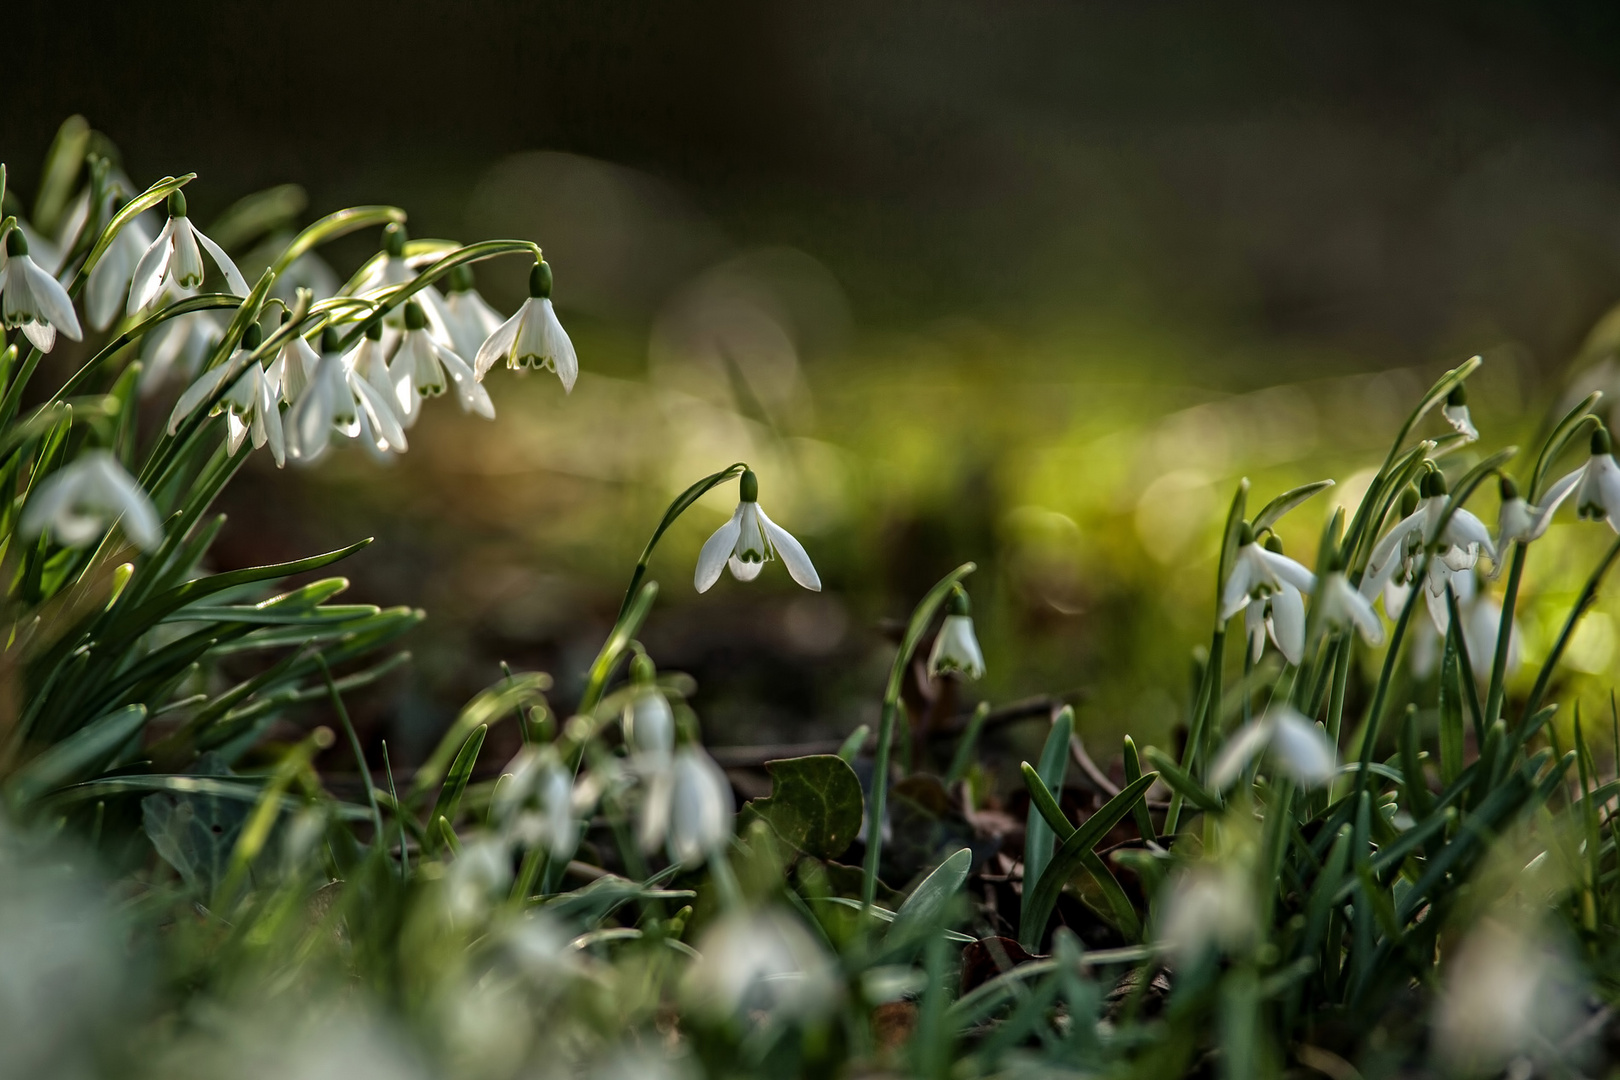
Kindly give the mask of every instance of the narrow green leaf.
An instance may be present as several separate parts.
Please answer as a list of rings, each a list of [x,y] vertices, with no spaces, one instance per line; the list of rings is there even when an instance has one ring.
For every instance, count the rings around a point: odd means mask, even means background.
[[[991,710],[989,701],[981,701],[975,708],[971,717],[959,740],[945,778],[947,785],[962,779],[966,774],[971,764],[978,740]]]
[[[1050,799],[1062,791],[1065,782],[1069,757],[1069,742],[1072,736],[1074,715],[1072,707],[1064,706],[1052,724],[1040,756],[1037,772],[1042,787]],[[1028,882],[1039,881],[1053,855],[1055,833],[1045,816],[1046,811],[1038,807],[1033,795],[1027,818],[1024,864],[1024,879]],[[1023,909],[1027,912],[1034,890],[1026,890],[1023,897]]]
[[[429,818],[430,821],[444,821],[449,825],[454,823],[462,798],[488,730],[488,725],[478,725],[468,736],[451,766]]]
[[[1142,774],[1139,754],[1133,739],[1127,734],[1124,738],[1124,747],[1123,754],[1125,779],[1128,784],[1137,780]],[[1145,799],[1133,808],[1133,815],[1141,837],[1149,841],[1155,839],[1155,828],[1152,822],[1151,814]]]
[[[836,755],[847,763],[852,763],[859,755],[870,735],[871,731],[869,725],[862,724],[842,742]]]
[[[1278,495],[1265,505],[1255,516],[1251,527],[1257,532],[1273,525],[1285,515],[1304,503],[1316,494],[1333,486],[1335,482],[1329,478],[1297,487]]]
[[[16,772],[7,786],[10,798],[18,805],[26,805],[53,790],[82,779],[104,765],[122,747],[141,730],[146,721],[147,713],[145,705],[135,703],[96,719],[50,747]]]
[[[917,887],[898,909],[886,937],[886,942],[897,943],[913,940],[933,931],[944,929],[951,902],[966,880],[972,865],[972,849],[962,848],[941,862]]]
[[[1189,776],[1174,760],[1155,747],[1149,746],[1143,751],[1150,764],[1161,774],[1167,785],[1187,801],[1203,811],[1212,813],[1222,810],[1222,804],[1218,797]]]

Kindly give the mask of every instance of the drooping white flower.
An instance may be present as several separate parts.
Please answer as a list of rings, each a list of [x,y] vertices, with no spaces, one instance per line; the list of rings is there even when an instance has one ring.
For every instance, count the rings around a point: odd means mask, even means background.
[[[478,351],[473,365],[476,378],[481,381],[499,360],[504,359],[509,368],[543,368],[556,372],[567,393],[571,391],[578,375],[578,361],[572,342],[558,320],[551,302],[552,273],[548,264],[542,261],[536,264],[530,275],[530,296],[513,316],[500,325],[483,343]]]
[[[82,331],[70,297],[60,283],[29,256],[29,242],[19,227],[7,231],[5,239],[5,259],[0,265],[0,318],[7,329],[21,328],[28,340],[43,353],[53,350],[58,332],[75,341],[82,339]]]
[[[1497,550],[1484,524],[1466,508],[1458,507],[1446,522],[1443,535],[1437,535],[1448,500],[1446,482],[1437,470],[1426,474],[1422,482],[1421,497],[1412,512],[1401,519],[1373,548],[1360,587],[1363,596],[1371,599],[1393,578],[1408,584],[1425,545],[1436,545],[1439,551],[1429,561],[1428,586],[1431,596],[1441,596],[1451,573],[1473,568],[1482,553],[1495,561]]]
[[[139,393],[147,398],[159,390],[172,372],[178,372],[189,380],[195,377],[205,360],[222,339],[227,325],[222,315],[215,310],[202,310],[167,319],[146,334],[142,349],[143,368],[140,376]],[[186,295],[171,285],[165,289],[165,300]]]
[[[656,768],[668,763],[674,748],[675,736],[675,718],[668,699],[654,682],[656,673],[649,658],[639,654],[632,665],[632,678],[635,689],[624,708],[622,720],[626,740],[636,760],[645,768]]]
[[[1376,646],[1384,640],[1384,628],[1371,602],[1350,583],[1343,571],[1335,570],[1325,575],[1319,590],[1316,602],[1321,620],[1330,630],[1343,631],[1355,627],[1368,644]]]
[[[92,327],[98,331],[105,331],[121,312],[136,268],[154,239],[139,216],[125,224],[115,237],[89,275],[85,296],[87,317]]]
[[[1620,468],[1613,457],[1611,439],[1608,431],[1600,425],[1592,432],[1590,456],[1580,468],[1562,478],[1552,486],[1543,501],[1543,511],[1549,516],[1556,507],[1553,498],[1556,492],[1559,503],[1572,492],[1576,500],[1577,515],[1582,520],[1606,520],[1616,532],[1620,532]]]
[[[1464,642],[1475,679],[1488,679],[1492,671],[1502,615],[1501,605],[1490,592],[1480,587],[1474,573],[1464,572],[1451,577],[1450,584],[1457,597]],[[1414,675],[1426,679],[1437,667],[1449,624],[1449,606],[1442,601],[1429,607],[1433,629],[1414,634],[1411,644],[1411,664]],[[1516,618],[1508,628],[1509,636],[1506,673],[1510,674],[1517,670],[1521,660],[1520,633]]]
[[[177,432],[180,424],[200,406],[214,396],[227,379],[231,384],[209,414],[227,413],[227,441],[229,452],[234,454],[251,434],[254,449],[269,445],[278,468],[285,465],[286,447],[280,411],[280,368],[274,364],[268,372],[250,355],[260,344],[262,337],[258,325],[250,324],[244,334],[241,346],[227,361],[204,373],[182,394],[170,416],[168,430],[171,435]]]
[[[1280,770],[1300,784],[1314,786],[1327,782],[1335,774],[1335,751],[1318,725],[1288,705],[1274,705],[1261,717],[1246,724],[1230,737],[1212,767],[1209,776],[1210,783],[1219,791],[1227,787],[1257,755],[1265,750]]]
[[[438,340],[428,329],[425,311],[413,300],[406,303],[405,331],[388,369],[404,427],[412,427],[420,414],[422,398],[443,394],[447,379],[454,385],[457,398],[464,412],[474,412],[492,420],[495,412],[490,396],[461,356]]]
[[[677,749],[666,766],[649,771],[640,824],[640,839],[644,850],[652,850],[665,843],[670,858],[687,866],[697,865],[730,840],[734,815],[734,801],[731,786],[720,767],[699,747],[688,745]]]
[[[1256,596],[1245,606],[1245,631],[1252,659],[1258,661],[1263,653],[1267,635],[1290,664],[1298,665],[1304,657],[1306,624],[1303,595],[1296,586],[1283,579],[1277,591]],[[1264,546],[1266,553],[1281,556],[1283,551],[1280,540],[1274,535],[1267,537]]]
[[[985,668],[982,652],[977,640],[971,615],[970,601],[965,590],[958,586],[952,590],[946,615],[936,636],[928,660],[928,670],[931,676],[937,677],[950,672],[959,672],[973,680],[982,678]]]
[[[326,451],[335,435],[359,439],[369,451],[381,456],[407,450],[405,434],[390,399],[352,369],[346,357],[338,352],[338,334],[335,328],[327,328],[315,374],[289,413],[287,440],[289,456],[303,464],[318,460]]]
[[[492,806],[492,820],[500,824],[508,838],[523,845],[543,847],[554,859],[570,859],[578,844],[580,828],[573,773],[564,766],[550,746],[529,745],[523,748],[507,767]]]
[[[297,401],[311,381],[318,368],[320,357],[301,334],[294,333],[290,336],[282,346],[272,367],[279,370],[279,382],[282,401],[290,405]],[[290,319],[290,313],[284,313],[283,324]]]
[[[1285,583],[1302,593],[1311,593],[1315,584],[1314,575],[1302,565],[1280,553],[1268,550],[1255,541],[1252,531],[1245,524],[1233,567],[1223,589],[1220,619],[1222,625],[1255,600],[1263,600],[1281,592]]]
[[[403,223],[390,223],[383,231],[384,246],[381,258],[370,264],[368,271],[352,291],[354,295],[370,299],[378,299],[391,290],[413,279],[416,275],[405,255],[408,233]],[[435,287],[429,284],[414,294],[424,308],[430,329],[440,340],[448,342],[450,337],[444,318],[444,299]],[[394,305],[385,313],[384,322],[392,332],[405,327],[406,312],[402,305]]]
[[[1446,402],[1441,411],[1448,423],[1468,442],[1478,441],[1479,433],[1472,421],[1467,403],[1467,392],[1464,384],[1459,383],[1448,395]]]
[[[1501,499],[1497,545],[1499,551],[1505,551],[1508,544],[1514,541],[1529,543],[1544,535],[1556,510],[1575,489],[1583,474],[1583,470],[1578,470],[1560,479],[1545,492],[1540,506],[1534,506],[1521,496],[1514,481],[1504,474],[1500,479],[1499,487]]]
[[[458,356],[476,358],[483,344],[506,320],[485,301],[475,288],[473,270],[464,263],[452,270],[448,277],[449,291],[444,300],[444,321],[450,340],[450,346]]]
[[[731,519],[717,530],[702,546],[695,570],[694,583],[699,594],[705,592],[717,582],[723,569],[728,567],[736,580],[747,582],[757,577],[766,562],[778,554],[794,581],[808,590],[821,591],[820,579],[804,548],[793,536],[770,520],[757,502],[758,484],[754,472],[746,469],[739,481],[740,502]]]
[[[143,550],[154,550],[163,542],[158,514],[144,490],[108,450],[89,451],[42,481],[27,501],[20,523],[22,535],[32,537],[48,530],[55,541],[70,546],[82,546],[99,539],[116,523],[121,523],[126,536]]]
[[[226,279],[231,295],[246,297],[249,289],[241,273],[223,249],[191,224],[186,212],[186,200],[183,192],[175,191],[168,199],[169,220],[142,256],[133,273],[125,312],[132,315],[147,305],[171,282],[182,290],[196,289],[202,282],[206,274],[202,253],[205,249]]]
[[[844,985],[832,956],[799,920],[784,911],[770,910],[728,913],[699,939],[698,956],[686,973],[680,990],[691,1009],[719,1017],[752,1016],[761,1012],[780,1019],[808,1019],[824,1015],[838,1002]]]

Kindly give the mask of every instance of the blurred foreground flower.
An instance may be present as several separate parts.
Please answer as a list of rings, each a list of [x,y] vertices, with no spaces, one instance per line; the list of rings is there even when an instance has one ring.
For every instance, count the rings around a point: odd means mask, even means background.
[[[779,910],[727,914],[701,938],[698,948],[700,956],[688,970],[682,989],[692,1007],[720,1018],[763,1012],[782,1019],[812,1019],[825,1014],[839,1000],[842,984],[832,958],[798,920]]]
[[[1555,1042],[1570,1033],[1579,1014],[1578,965],[1551,941],[1538,933],[1511,926],[1489,916],[1476,924],[1452,958],[1435,1019],[1435,1056],[1443,1063],[1459,1073],[1494,1073],[1522,1054],[1537,1059],[1556,1058]]]
[[[1256,899],[1248,871],[1234,860],[1197,866],[1183,872],[1172,882],[1158,926],[1157,939],[1169,948],[1179,965],[1190,968],[1213,949],[1230,954],[1246,948],[1258,938]]]
[[[766,561],[778,554],[793,580],[804,588],[819,592],[821,588],[819,577],[804,548],[793,536],[772,521],[758,505],[758,481],[752,470],[744,470],[739,481],[739,504],[731,519],[712,534],[700,550],[693,581],[699,594],[705,592],[717,582],[723,569],[728,567],[736,580],[747,582],[757,577]]]
[[[0,264],[0,312],[6,329],[21,328],[27,339],[43,352],[50,352],[54,346],[58,331],[73,340],[82,340],[82,330],[67,292],[53,276],[36,264],[29,254],[29,244],[21,229],[13,227],[5,236],[5,259]]]
[[[105,331],[122,310],[136,268],[144,254],[152,244],[153,238],[138,216],[124,225],[90,273],[85,292],[86,314],[92,327],[98,331]]]
[[[82,546],[98,539],[116,523],[121,523],[130,540],[145,550],[156,550],[163,538],[157,513],[145,492],[108,450],[91,450],[45,479],[27,501],[19,528],[23,535],[32,537],[48,530],[54,540],[68,546]]]
[[[639,836],[643,849],[650,851],[667,842],[670,859],[692,867],[720,849],[730,839],[734,815],[734,801],[730,783],[716,762],[701,748],[688,745],[677,750],[667,765],[653,768],[648,775]]]
[[[1272,706],[1264,716],[1247,724],[1228,739],[1210,772],[1210,784],[1219,791],[1231,784],[1256,756],[1266,751],[1281,770],[1298,783],[1313,786],[1327,782],[1335,774],[1335,751],[1318,725],[1290,706]]]

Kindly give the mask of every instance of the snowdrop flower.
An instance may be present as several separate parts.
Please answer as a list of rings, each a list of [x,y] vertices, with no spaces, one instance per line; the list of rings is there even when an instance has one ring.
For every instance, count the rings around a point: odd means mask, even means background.
[[[767,1013],[786,1019],[811,1019],[824,1015],[839,1000],[843,984],[831,956],[800,921],[783,911],[773,909],[751,912],[732,912],[723,917],[699,939],[699,958],[689,967],[680,990],[692,1008],[720,1017]]]
[[[345,357],[345,363],[355,376],[366,381],[374,389],[392,402],[395,398],[395,383],[387,362],[387,344],[383,341],[384,329],[382,322],[374,322],[368,325],[357,346]]]
[[[99,539],[113,524],[121,522],[126,536],[143,550],[155,550],[163,539],[158,515],[146,493],[108,450],[89,451],[44,480],[28,500],[19,525],[23,536],[34,537],[48,530],[56,541],[75,548]]]
[[[384,457],[390,452],[404,452],[407,448],[406,438],[389,398],[351,369],[345,357],[337,352],[339,336],[335,328],[328,328],[323,338],[323,351],[311,380],[289,413],[288,452],[294,459],[307,464],[319,459],[327,451],[334,433],[358,440],[372,453]]]
[[[1384,641],[1384,628],[1371,602],[1352,585],[1342,570],[1333,569],[1324,576],[1316,600],[1318,615],[1325,626],[1334,631],[1345,631],[1354,626],[1368,644],[1376,646]]]
[[[703,749],[687,744],[676,751],[667,766],[652,771],[642,810],[640,838],[644,850],[652,851],[665,842],[671,859],[688,866],[694,866],[725,845],[731,835],[734,812],[733,791],[723,771]]]
[[[1498,1074],[1515,1056],[1551,1054],[1584,1016],[1578,965],[1567,952],[1533,927],[1513,927],[1494,917],[1486,917],[1470,930],[1447,967],[1445,985],[1436,1011],[1434,1050],[1436,1057],[1458,1072],[1470,1075]],[[1522,1072],[1509,1068],[1510,1075],[1542,1074],[1527,1061]]]
[[[1449,392],[1441,413],[1447,421],[1468,442],[1478,441],[1479,434],[1471,419],[1467,403],[1467,392],[1464,384],[1460,383]]]
[[[1547,530],[1554,512],[1574,489],[1582,474],[1578,470],[1561,479],[1546,491],[1541,506],[1533,506],[1521,496],[1514,481],[1505,474],[1500,477],[1499,487],[1501,502],[1497,546],[1499,551],[1505,551],[1510,542],[1528,543],[1540,538]]]
[[[244,333],[241,345],[226,362],[204,373],[179,399],[170,417],[168,431],[173,436],[183,421],[205,402],[211,399],[226,380],[236,374],[229,388],[212,409],[210,415],[227,412],[227,440],[229,452],[234,455],[250,434],[255,450],[269,444],[278,468],[285,465],[286,447],[280,412],[280,369],[273,366],[268,373],[251,354],[262,342],[262,334],[257,324],[250,324]]]
[[[201,253],[205,249],[225,277],[232,295],[246,297],[250,291],[241,273],[223,249],[189,222],[185,194],[176,190],[168,199],[169,220],[135,266],[125,313],[133,315],[156,297],[166,284],[172,283],[182,289],[194,289],[202,283],[206,272]]]
[[[126,223],[117,234],[89,275],[86,290],[86,313],[91,326],[98,331],[105,331],[122,310],[135,270],[143,255],[152,244],[153,237],[138,217]]]
[[[6,258],[0,265],[0,314],[7,329],[21,328],[28,340],[42,352],[48,353],[53,349],[58,332],[75,341],[82,340],[82,330],[67,292],[51,274],[36,264],[29,254],[29,242],[20,229],[14,227],[7,232],[5,239]]]
[[[451,347],[457,355],[464,358],[477,356],[483,344],[504,322],[503,317],[484,300],[475,288],[473,271],[469,265],[464,264],[454,268],[448,276],[449,292],[444,301],[444,320]]]
[[[495,412],[490,396],[462,357],[435,338],[427,328],[427,319],[423,308],[413,300],[406,303],[405,333],[389,367],[400,415],[405,427],[410,428],[419,416],[423,397],[442,395],[446,387],[446,376],[453,385],[462,410],[493,419]]]
[[[415,276],[404,254],[409,234],[403,224],[392,223],[384,228],[384,246],[381,259],[374,264],[355,289],[354,295],[375,299],[396,287],[412,280]],[[415,294],[425,308],[429,326],[436,337],[448,342],[449,336],[443,317],[444,299],[437,289],[429,284]],[[395,305],[385,314],[384,321],[389,329],[396,331],[404,328],[406,316],[404,308]]]
[[[1552,486],[1544,503],[1555,506],[1551,500],[1556,492],[1560,501],[1572,491],[1575,495],[1577,514],[1581,520],[1607,520],[1613,529],[1620,533],[1620,468],[1614,460],[1610,435],[1606,428],[1600,425],[1592,432],[1589,458],[1581,468],[1561,479]]]
[[[637,760],[654,769],[668,763],[674,748],[675,720],[669,701],[655,683],[656,671],[650,659],[639,654],[632,663],[633,694],[625,706],[622,719],[626,740]]]
[[[745,470],[739,481],[739,504],[731,519],[717,530],[702,546],[695,570],[694,583],[699,594],[705,592],[715,584],[724,568],[729,568],[734,578],[745,583],[757,577],[766,561],[779,554],[793,581],[807,589],[821,591],[819,577],[804,548],[793,536],[770,520],[758,504],[758,481],[752,470]]]
[[[1222,625],[1256,599],[1264,599],[1281,592],[1285,584],[1302,593],[1311,592],[1315,584],[1314,575],[1299,563],[1277,552],[1267,550],[1257,543],[1249,526],[1245,522],[1233,568],[1223,591],[1220,619]]]
[[[1245,630],[1250,646],[1252,659],[1258,661],[1263,652],[1265,639],[1269,635],[1274,644],[1291,664],[1297,665],[1302,661],[1305,645],[1306,624],[1303,596],[1298,588],[1284,579],[1277,591],[1251,600],[1245,608]],[[1273,534],[1265,541],[1265,552],[1282,557],[1282,544]]]
[[[1240,952],[1254,943],[1258,935],[1257,913],[1259,907],[1248,871],[1234,860],[1196,866],[1183,872],[1173,880],[1157,925],[1156,940],[1168,946],[1180,965],[1190,968],[1214,948],[1231,955]]]
[[[1473,573],[1459,573],[1451,578],[1450,583],[1456,595],[1462,620],[1463,639],[1474,676],[1480,680],[1488,679],[1492,671],[1501,622],[1502,607],[1490,593],[1480,589]],[[1439,662],[1446,632],[1449,627],[1449,607],[1442,602],[1430,606],[1433,631],[1415,635],[1411,644],[1411,668],[1417,678],[1426,678],[1433,673]],[[1520,630],[1516,619],[1510,624],[1506,672],[1510,674],[1517,670],[1521,661]]]
[[[525,845],[542,847],[555,858],[565,860],[571,857],[577,847],[580,831],[576,811],[573,773],[564,766],[550,747],[529,746],[522,749],[505,770],[506,782],[501,785],[492,806],[492,818],[504,824],[510,837]]]
[[[290,405],[297,401],[311,381],[318,367],[320,357],[301,334],[293,333],[283,345],[271,367],[278,370],[281,400]],[[283,312],[283,324],[290,320],[291,312]]]
[[[548,263],[538,261],[530,274],[530,296],[513,316],[500,325],[483,343],[477,352],[474,365],[475,377],[481,381],[499,360],[505,359],[508,368],[543,368],[556,372],[566,391],[570,393],[578,374],[577,356],[571,341],[557,318],[551,301],[552,273]]]
[[[495,837],[483,836],[464,844],[448,868],[445,881],[445,905],[448,913],[453,919],[471,920],[483,915],[509,887],[514,876],[508,845]]]
[[[1448,501],[1446,481],[1436,469],[1424,475],[1420,491],[1421,497],[1412,512],[1401,519],[1374,547],[1361,583],[1361,593],[1370,599],[1396,575],[1403,582],[1409,581],[1418,555],[1426,544],[1437,545],[1439,550],[1429,561],[1428,585],[1430,596],[1442,596],[1452,573],[1473,568],[1481,552],[1495,561],[1497,550],[1483,522],[1461,506],[1453,512],[1442,535],[1436,535]]]
[[[928,660],[928,670],[931,676],[938,677],[949,672],[959,672],[973,680],[981,679],[986,668],[975,633],[968,595],[959,585],[951,593],[946,616],[936,636]]]
[[[1256,756],[1266,750],[1280,770],[1297,782],[1311,787],[1325,783],[1335,774],[1335,753],[1319,726],[1289,705],[1270,708],[1264,716],[1245,725],[1227,741],[1210,772],[1210,783],[1218,790],[1223,790],[1232,783]]]
[[[147,333],[142,348],[143,369],[140,376],[139,393],[148,398],[161,388],[171,371],[178,370],[188,378],[195,376],[205,359],[223,338],[226,327],[225,319],[216,311],[204,310],[189,313],[168,319]],[[165,292],[165,298],[178,298],[186,294],[170,286]]]

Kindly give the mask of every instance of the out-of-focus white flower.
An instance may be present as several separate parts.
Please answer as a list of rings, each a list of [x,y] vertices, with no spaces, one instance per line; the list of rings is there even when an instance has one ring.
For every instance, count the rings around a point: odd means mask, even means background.
[[[1281,771],[1302,785],[1315,786],[1327,782],[1335,773],[1335,751],[1317,724],[1288,705],[1274,705],[1265,715],[1248,723],[1229,738],[1211,769],[1209,776],[1210,783],[1218,790],[1226,789],[1256,756],[1265,750]]]
[[[702,547],[695,569],[694,584],[699,593],[705,592],[717,582],[723,569],[728,567],[736,580],[747,582],[758,576],[765,562],[778,554],[794,581],[806,589],[821,591],[819,577],[804,548],[793,536],[770,520],[758,504],[758,481],[752,470],[745,470],[739,481],[740,502],[731,519],[712,534]]]
[[[551,301],[552,275],[549,265],[543,261],[536,264],[530,275],[530,296],[514,315],[492,332],[479,348],[473,365],[476,378],[481,381],[496,363],[504,359],[509,368],[544,368],[557,374],[566,391],[570,393],[578,374],[578,361],[572,342],[558,320]]]
[[[782,1019],[812,1019],[825,1015],[838,1001],[843,987],[832,958],[799,920],[784,912],[773,909],[753,912],[733,912],[721,918],[699,941],[700,957],[691,964],[682,985],[682,995],[693,1009],[726,1018],[763,1012]]]
[[[946,615],[936,636],[928,660],[928,669],[931,676],[937,677],[950,672],[959,672],[973,680],[982,678],[985,668],[982,652],[976,637],[968,594],[958,585],[952,592]]]
[[[21,328],[28,340],[43,352],[51,352],[58,332],[75,341],[82,339],[82,330],[67,292],[57,280],[30,257],[29,243],[20,228],[11,228],[5,236],[5,259],[0,264],[0,314],[7,329]]]
[[[465,412],[474,412],[492,420],[495,412],[490,396],[462,357],[436,339],[428,329],[426,315],[422,307],[413,300],[407,302],[405,329],[398,348],[388,369],[404,426],[410,428],[419,416],[422,398],[443,394],[447,378],[454,385],[458,401]]]
[[[1340,631],[1355,627],[1367,643],[1376,646],[1384,641],[1384,627],[1370,601],[1351,585],[1343,571],[1334,570],[1324,576],[1316,601],[1321,620],[1329,628]]]
[[[577,848],[580,832],[572,771],[563,766],[550,747],[529,746],[520,751],[505,770],[508,780],[502,784],[492,809],[492,817],[503,825],[509,838],[527,846],[541,846],[555,859],[567,861]]]
[[[1315,584],[1314,575],[1302,565],[1280,553],[1268,550],[1255,541],[1249,527],[1245,524],[1233,567],[1223,589],[1220,619],[1222,625],[1255,600],[1263,600],[1281,592],[1286,583],[1302,593],[1311,593]]]
[[[1459,383],[1448,395],[1446,402],[1442,409],[1442,414],[1449,424],[1468,442],[1478,441],[1479,433],[1472,421],[1467,403],[1467,392],[1464,384]]]
[[[163,538],[157,513],[146,493],[108,450],[89,451],[44,480],[29,498],[19,524],[23,536],[34,537],[47,530],[57,542],[70,546],[82,546],[98,539],[116,523],[121,523],[128,538],[144,550],[156,550]]]
[[[382,258],[373,263],[366,274],[355,287],[354,295],[370,299],[378,299],[391,290],[412,280],[416,275],[404,254],[409,234],[402,223],[392,223],[384,228]],[[451,340],[443,317],[444,299],[437,289],[429,285],[413,294],[424,307],[432,332],[443,341]],[[390,330],[397,331],[404,328],[407,313],[402,305],[393,305],[383,319]]]
[[[1492,671],[1502,612],[1501,604],[1487,591],[1480,588],[1472,573],[1460,573],[1450,578],[1462,619],[1463,638],[1473,674],[1478,679],[1487,679]],[[1430,606],[1434,630],[1414,634],[1411,644],[1411,664],[1414,675],[1426,679],[1434,670],[1439,661],[1445,633],[1449,626],[1449,609],[1443,602]],[[1510,627],[1506,674],[1513,674],[1521,663],[1520,632],[1515,619]]]
[[[675,731],[675,719],[669,701],[649,678],[636,680],[637,688],[625,705],[622,720],[626,740],[638,762],[647,767],[658,767],[668,762],[674,749]]]
[[[249,292],[245,279],[228,255],[212,240],[191,224],[186,212],[186,200],[183,192],[175,191],[168,199],[169,220],[142,256],[133,272],[126,312],[132,315],[152,301],[171,282],[181,290],[190,290],[199,287],[206,275],[201,251],[206,251],[223,274],[232,295],[246,297]]]
[[[448,868],[445,879],[445,900],[449,915],[458,919],[475,919],[483,915],[494,901],[510,887],[513,877],[511,854],[506,842],[490,836],[481,836],[464,844]]]
[[[1255,943],[1258,937],[1257,913],[1258,905],[1248,871],[1234,861],[1195,866],[1182,872],[1172,883],[1158,921],[1156,939],[1169,947],[1178,964],[1191,967],[1213,949],[1231,954],[1240,952]]]
[[[1579,964],[1543,935],[1510,926],[1491,916],[1478,921],[1449,963],[1435,1017],[1434,1051],[1438,1059],[1457,1072],[1473,1075],[1494,1074],[1519,1054],[1540,1057],[1568,1035],[1580,1016]]]
[[[642,806],[640,838],[643,849],[650,851],[665,843],[672,860],[691,866],[698,864],[729,841],[734,817],[734,800],[731,785],[720,768],[703,749],[689,745],[676,750],[667,767],[652,769],[646,778],[647,786]]]
[[[89,275],[85,293],[87,318],[94,330],[105,331],[122,310],[135,269],[143,255],[152,244],[153,238],[138,215],[120,230]]]
[[[221,315],[214,310],[202,310],[167,319],[147,333],[142,348],[143,368],[138,389],[142,396],[149,397],[161,388],[171,371],[178,371],[188,379],[194,378],[206,358],[223,338],[226,324]],[[185,295],[171,288],[166,293],[164,302]]]
[[[485,301],[475,288],[473,272],[470,266],[463,264],[452,270],[448,277],[448,293],[444,301],[445,326],[450,338],[450,346],[459,357],[477,357],[483,344],[504,322],[503,317]]]

